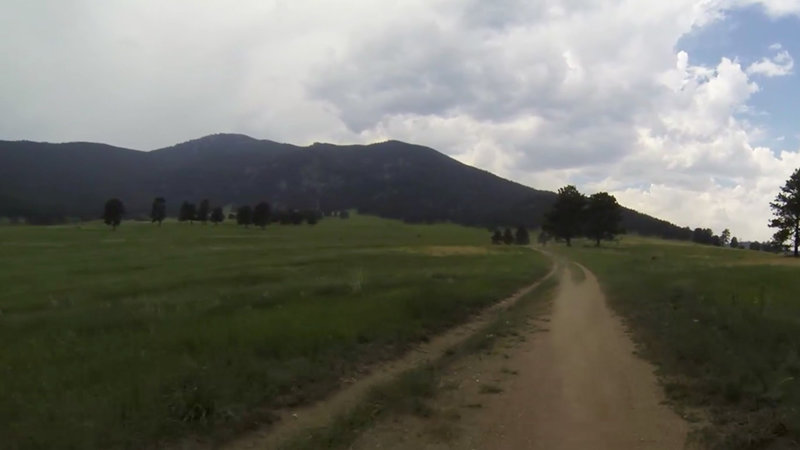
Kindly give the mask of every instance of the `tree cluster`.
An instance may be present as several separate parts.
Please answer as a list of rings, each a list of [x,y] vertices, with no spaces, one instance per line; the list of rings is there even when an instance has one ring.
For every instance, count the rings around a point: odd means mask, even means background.
[[[574,238],[584,236],[594,240],[598,247],[602,240],[612,240],[616,235],[624,232],[621,227],[621,208],[614,196],[604,192],[597,193],[587,197],[574,186],[568,185],[558,190],[558,196],[552,208],[545,216],[543,231],[548,235],[564,241],[569,247]]]
[[[188,201],[184,201],[181,205],[179,210],[178,217],[178,222],[191,222],[198,221],[205,224],[209,221],[215,224],[215,225],[224,221],[225,217],[222,207],[216,207],[212,208],[208,199],[203,199],[198,206]],[[153,208],[155,209],[155,200]]]
[[[316,225],[323,216],[319,211],[309,210],[285,209],[281,209],[273,211],[268,203],[261,202],[254,207],[251,207],[247,205],[239,207],[236,213],[237,224],[247,227],[251,224],[263,228],[271,223],[299,225],[305,223],[312,225]],[[343,216],[340,212],[339,217],[346,218],[350,216]]]
[[[311,210],[302,210],[290,209],[273,211],[269,203],[262,201],[252,207],[248,205],[241,206],[227,216],[228,219],[235,220],[237,224],[246,226],[253,225],[264,228],[270,223],[293,224],[307,223],[314,226],[323,216],[320,212]],[[185,201],[181,204],[177,217],[179,222],[190,222],[199,221],[205,224],[210,221],[216,225],[224,221],[226,217],[222,207],[218,206],[212,208],[208,199],[203,199],[197,207],[193,202]],[[113,198],[106,202],[103,216],[104,222],[115,229],[120,223],[125,211],[123,204],[119,199]],[[151,222],[161,225],[166,216],[166,200],[162,197],[156,197],[153,201],[150,216]],[[337,211],[338,216],[344,219],[349,217],[348,211]]]
[[[499,229],[495,229],[492,235],[491,240],[493,244],[498,245],[502,244],[509,245],[513,244],[522,245],[528,245],[530,242],[529,232],[525,226],[521,225],[516,228],[516,232],[512,232],[511,228],[506,227],[503,232]]]

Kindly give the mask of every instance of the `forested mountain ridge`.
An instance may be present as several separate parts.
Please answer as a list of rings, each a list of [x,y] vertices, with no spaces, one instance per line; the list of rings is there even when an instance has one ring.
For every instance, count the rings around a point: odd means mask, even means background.
[[[209,198],[212,204],[251,204],[263,200],[271,202],[275,207],[330,210],[355,208],[362,212],[411,221],[432,221],[447,220],[472,225],[540,225],[544,213],[556,198],[554,193],[531,188],[459,162],[430,148],[396,141],[364,145],[315,144],[303,147],[232,134],[217,134],[149,152],[136,151],[102,144],[80,142],[60,144],[0,141],[0,216],[68,216],[88,218],[99,217],[104,200],[116,196],[124,201],[129,217],[146,216],[154,196],[165,196],[169,215],[174,215],[182,201]],[[670,223],[627,209],[623,213],[623,225],[627,230],[676,238],[683,230]]]

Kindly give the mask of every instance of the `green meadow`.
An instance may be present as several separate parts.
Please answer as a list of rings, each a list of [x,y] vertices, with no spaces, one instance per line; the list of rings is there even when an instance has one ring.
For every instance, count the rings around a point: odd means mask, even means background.
[[[355,215],[348,220],[327,219],[314,226],[272,226],[262,229],[167,222],[160,227],[146,223],[124,222],[116,232],[98,223],[51,227],[0,226],[0,441],[6,449],[51,448],[142,448],[191,438],[219,441],[273,419],[275,409],[323,398],[344,380],[469,317],[473,312],[542,277],[550,268],[547,258],[519,246],[490,246],[488,231],[451,225],[415,225]]]
[[[624,236],[620,243],[594,249],[589,242],[578,242],[572,249],[556,245],[548,247],[585,265],[597,275],[613,308],[624,317],[639,343],[641,353],[657,364],[669,398],[686,409],[686,415],[700,423],[703,430],[694,437],[712,448],[728,449],[763,448],[768,445],[795,445],[800,437],[800,268],[800,261],[768,253]]]

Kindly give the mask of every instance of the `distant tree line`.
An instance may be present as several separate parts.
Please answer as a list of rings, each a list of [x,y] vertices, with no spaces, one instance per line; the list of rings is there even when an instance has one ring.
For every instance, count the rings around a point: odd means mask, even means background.
[[[345,210],[338,210],[330,211],[326,214],[316,210],[280,209],[273,211],[269,203],[262,201],[252,207],[248,205],[241,206],[227,216],[228,219],[235,220],[237,224],[247,227],[253,225],[263,229],[271,223],[300,225],[304,223],[315,225],[326,215],[343,219],[349,219],[349,213]],[[209,221],[216,225],[223,222],[226,218],[223,208],[219,206],[212,208],[209,199],[203,199],[197,207],[193,202],[185,201],[181,203],[177,218],[178,222],[188,222],[192,224],[196,221],[205,224]],[[105,203],[103,215],[104,222],[115,230],[120,224],[125,213],[123,202],[115,197]],[[160,226],[166,218],[166,198],[157,196],[153,201],[151,208],[150,219],[152,223],[156,223]]]
[[[526,245],[530,243],[529,233],[527,229],[524,225],[521,225],[516,228],[516,232],[512,232],[511,228],[506,228],[502,233],[500,229],[495,229],[491,238],[492,243],[496,245],[503,244],[509,245],[513,244],[520,245]]]

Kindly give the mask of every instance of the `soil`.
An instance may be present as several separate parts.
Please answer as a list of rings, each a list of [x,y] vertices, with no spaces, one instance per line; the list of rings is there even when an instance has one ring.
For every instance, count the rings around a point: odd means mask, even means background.
[[[570,449],[680,449],[685,447],[689,424],[667,405],[652,366],[635,355],[635,347],[619,318],[612,314],[594,275],[581,265],[586,276],[582,281],[574,280],[566,269],[561,271],[559,290],[550,315],[530,323],[519,337],[499,341],[491,352],[466,358],[454,364],[443,378],[440,393],[432,403],[433,414],[428,417],[401,416],[384,421],[362,435],[352,448],[360,450],[373,449],[535,449],[549,450]]]

